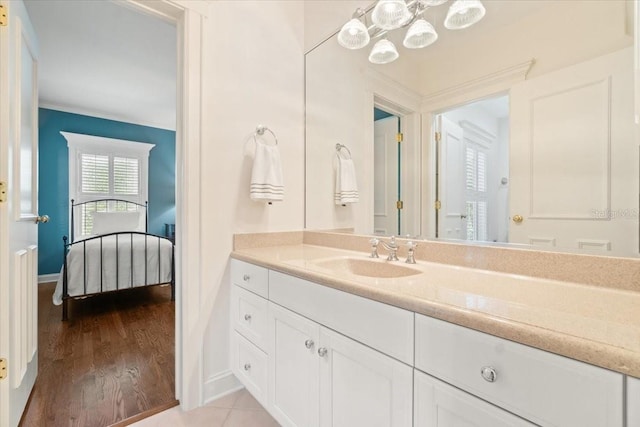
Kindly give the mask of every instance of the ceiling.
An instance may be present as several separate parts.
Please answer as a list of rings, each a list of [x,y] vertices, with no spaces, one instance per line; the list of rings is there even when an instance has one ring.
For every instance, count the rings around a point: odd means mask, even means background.
[[[24,0],[39,42],[39,100],[42,107],[166,129],[175,130],[176,116],[176,28],[171,24],[111,1],[43,0]]]

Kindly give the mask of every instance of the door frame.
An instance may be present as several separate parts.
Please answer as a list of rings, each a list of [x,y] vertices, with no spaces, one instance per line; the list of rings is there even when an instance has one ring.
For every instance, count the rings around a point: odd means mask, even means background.
[[[200,309],[200,196],[202,92],[202,36],[204,24],[208,14],[208,4],[204,1],[174,0],[116,0],[121,4],[175,24],[177,36],[176,125],[176,221],[177,225],[175,267],[176,271],[175,362],[175,395],[184,411],[201,406],[203,399],[203,365],[201,343],[193,333],[199,321]]]

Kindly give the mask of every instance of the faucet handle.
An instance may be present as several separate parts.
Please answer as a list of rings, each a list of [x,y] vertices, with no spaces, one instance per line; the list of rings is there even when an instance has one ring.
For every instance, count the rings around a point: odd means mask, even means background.
[[[393,234],[390,238],[390,245],[392,246],[396,246],[396,236],[393,236]]]
[[[378,244],[380,243],[379,239],[375,238],[373,238],[369,241],[371,245],[371,251],[370,258],[379,258],[379,255],[377,251]]]
[[[412,241],[408,241],[410,242],[407,242],[408,251],[407,258],[405,262],[409,264],[414,264],[416,263],[414,255],[415,248],[419,245],[418,244]]]

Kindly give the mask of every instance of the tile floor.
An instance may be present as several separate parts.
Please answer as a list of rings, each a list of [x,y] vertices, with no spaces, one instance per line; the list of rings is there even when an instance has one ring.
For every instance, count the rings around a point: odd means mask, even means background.
[[[184,413],[179,407],[175,407],[130,425],[134,427],[163,427],[168,426],[179,427],[279,427],[279,425],[253,397],[245,388],[214,401],[203,407]]]

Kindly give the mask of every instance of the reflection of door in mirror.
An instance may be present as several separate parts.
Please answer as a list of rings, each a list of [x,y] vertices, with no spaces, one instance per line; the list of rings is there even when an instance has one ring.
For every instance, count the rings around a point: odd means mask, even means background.
[[[400,131],[400,118],[379,108],[374,108],[374,233],[381,235],[398,235],[401,231],[401,211],[397,203],[401,198],[401,178],[400,174],[401,162],[401,145],[396,138]]]
[[[638,251],[637,175],[638,147],[634,137],[633,118],[633,56],[629,48],[574,65],[516,85],[511,90],[511,216],[521,215],[517,222],[511,221],[509,233],[511,242],[549,246],[570,247],[613,254],[630,254]]]
[[[451,239],[503,242],[508,242],[508,197],[509,105],[508,95],[495,98],[482,100],[446,111],[436,116],[434,126],[439,131],[436,181],[439,202],[435,211],[437,237]]]

